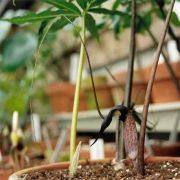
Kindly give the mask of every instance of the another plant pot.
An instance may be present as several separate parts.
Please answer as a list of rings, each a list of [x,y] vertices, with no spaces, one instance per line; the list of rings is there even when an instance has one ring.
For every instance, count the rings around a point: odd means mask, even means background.
[[[161,144],[163,145],[159,144],[160,145],[156,144],[152,145],[152,149],[155,156],[169,156],[176,157],[180,157],[180,143],[175,143],[173,144]]]
[[[18,178],[19,177],[23,176],[23,174],[34,173],[41,171],[45,171],[45,170],[49,172],[55,170],[59,170],[68,169],[69,165],[69,163],[68,162],[65,162],[61,163],[56,163],[47,165],[39,166],[27,169],[22,170],[17,172],[13,174],[9,177],[9,180],[14,180]],[[163,161],[167,161],[176,162],[180,163],[180,157],[158,157],[160,156],[155,157],[151,156],[146,159],[146,163],[158,163]],[[110,159],[104,159],[106,160],[91,161],[87,161],[83,160],[79,162],[79,165],[83,166],[97,164],[101,164],[102,168],[106,166],[102,166],[104,165],[102,164],[111,163]],[[130,171],[129,169],[128,171]],[[107,173],[106,171],[105,173]],[[91,178],[90,176],[89,178]],[[103,174],[103,171],[102,172]]]
[[[98,103],[100,108],[108,108],[114,106],[114,103],[111,91],[111,86],[108,85],[106,77],[102,76],[95,76],[94,79],[95,86],[96,90],[96,92]],[[83,81],[83,88],[86,94],[87,98],[88,109],[91,110],[96,109],[96,105],[93,91],[92,84],[90,77],[89,77]]]
[[[145,94],[147,87],[147,80],[144,79],[143,75],[143,71],[141,70],[137,70],[135,71],[134,72],[133,78],[132,93],[132,102],[136,104],[143,104],[144,102]],[[117,102],[117,103],[124,100],[124,96],[125,88],[127,77],[127,72],[121,72],[114,75],[117,80],[118,80],[119,84],[118,84],[112,80],[110,80],[111,86],[112,84],[113,93],[115,96],[114,100],[115,98]]]
[[[71,84],[67,82],[57,82],[59,83],[54,83],[50,85],[49,86],[48,93],[50,97],[50,101],[52,106],[52,109],[54,113],[65,112],[72,112],[73,106],[74,95],[75,89],[75,85]],[[87,110],[87,105],[85,93],[84,93],[82,89],[80,96],[80,103],[79,110]]]
[[[153,87],[152,92],[152,99],[153,103],[171,102],[180,100],[180,97],[177,90],[175,85],[171,77],[165,64],[163,63],[164,64],[159,64],[157,70]],[[178,62],[174,63],[171,63],[171,65],[174,71],[179,83],[180,83],[180,63]],[[144,71],[144,78],[148,80],[150,76],[151,71],[151,67],[149,68],[145,68]]]
[[[4,158],[3,156],[3,162],[0,162],[0,179],[3,180],[7,180],[10,175],[14,172],[12,167],[13,166],[9,165],[9,161],[10,157],[9,156],[5,156]]]
[[[8,177],[13,173],[13,169],[5,169],[7,170],[3,169],[5,170],[1,169],[0,170],[0,179],[3,180],[8,180]]]

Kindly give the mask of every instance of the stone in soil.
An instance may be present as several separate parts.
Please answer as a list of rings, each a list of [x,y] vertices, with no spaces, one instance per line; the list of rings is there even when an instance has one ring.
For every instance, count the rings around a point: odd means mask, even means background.
[[[148,163],[145,167],[146,172],[146,176],[141,176],[137,175],[135,169],[129,167],[128,169],[127,167],[123,170],[121,170],[115,171],[113,167],[110,163],[102,164],[97,164],[81,166],[81,164],[78,168],[76,176],[72,178],[70,178],[68,174],[68,170],[62,170],[46,171],[48,170],[43,171],[39,171],[27,174],[25,174],[22,176],[24,180],[42,180],[46,179],[51,180],[70,180],[68,179],[75,180],[117,180],[121,179],[126,180],[143,180],[141,179],[148,180],[161,180],[176,179],[180,179],[180,163],[176,162],[166,161],[167,162],[155,163],[157,164],[152,163]]]

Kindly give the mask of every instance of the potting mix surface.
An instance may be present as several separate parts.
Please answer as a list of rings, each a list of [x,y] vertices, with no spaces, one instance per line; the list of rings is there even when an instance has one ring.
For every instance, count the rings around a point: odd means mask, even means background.
[[[123,170],[121,170],[115,171],[113,166],[109,163],[103,164],[98,164],[78,166],[77,174],[72,178],[70,178],[68,174],[69,170],[62,170],[46,171],[48,170],[34,172],[27,174],[25,174],[21,177],[25,180],[57,180],[70,180],[68,179],[75,180],[117,180],[121,179],[134,180],[139,180],[143,179],[152,180],[157,180],[176,179],[180,179],[180,163],[178,162],[164,161],[166,162],[156,163],[148,163],[145,167],[146,172],[146,176],[141,176],[137,175],[135,170],[132,168],[127,168],[127,167]]]

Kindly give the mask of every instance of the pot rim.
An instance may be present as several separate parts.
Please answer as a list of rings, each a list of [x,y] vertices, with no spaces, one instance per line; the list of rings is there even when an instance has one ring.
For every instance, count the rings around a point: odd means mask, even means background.
[[[9,176],[8,180],[18,180],[18,176],[20,176],[20,175],[35,171],[46,170],[50,170],[65,169],[69,167],[69,162],[58,162],[56,163],[52,163],[50,164],[37,166],[28,168],[18,171],[14,173]],[[180,162],[180,157],[162,156],[150,156],[145,159],[145,162],[153,162],[151,163],[166,161],[170,160],[173,161]],[[78,164],[81,165],[89,164],[100,163],[107,163],[112,161],[112,159],[110,159],[106,158],[108,159],[96,160],[80,160]]]
[[[24,169],[18,171],[13,173],[13,174],[9,176],[9,180],[17,180],[18,176],[22,175],[20,174],[25,174],[30,172],[44,170],[50,170],[65,169],[69,167],[69,161],[64,161],[66,162],[49,163],[51,164],[41,165],[37,166]],[[80,160],[78,164],[81,165],[89,164],[100,163],[107,163],[112,161],[112,159],[110,159],[106,158],[108,159],[96,160]]]

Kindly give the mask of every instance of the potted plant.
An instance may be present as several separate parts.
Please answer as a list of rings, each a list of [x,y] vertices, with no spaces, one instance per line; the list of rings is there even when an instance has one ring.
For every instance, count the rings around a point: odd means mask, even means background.
[[[144,167],[144,140],[146,125],[148,108],[151,90],[152,90],[152,85],[154,78],[157,66],[158,61],[164,40],[164,39],[172,10],[174,2],[175,1],[172,1],[171,6],[171,8],[168,14],[168,18],[167,19],[165,28],[162,34],[161,40],[159,44],[157,54],[156,52],[154,67],[153,69],[151,78],[149,82],[145,99],[143,118],[140,134],[139,148],[138,149],[138,156],[133,159],[134,164],[138,163],[138,166],[136,166],[138,174],[143,175],[145,174]],[[42,168],[46,168],[44,169],[48,171],[48,174],[52,175],[50,171],[48,170],[53,170],[57,169],[61,166],[62,168],[66,166],[67,168],[67,164],[63,164],[62,166],[58,164],[54,164],[54,165],[43,167],[36,167],[31,169],[23,170],[14,174],[9,178],[12,179],[17,178],[17,176],[25,177],[26,178],[30,177],[31,178],[35,175],[36,177],[36,172],[41,174],[41,171],[44,175],[44,171],[42,172]],[[136,140],[137,141],[136,135],[137,136],[135,128],[133,123],[129,125],[132,125],[132,128],[126,127],[125,132],[125,140],[130,140],[132,137],[132,141],[128,141],[126,145],[128,146],[126,148],[129,158],[134,158],[134,155],[137,155],[137,154],[133,152],[136,151],[137,153],[137,143],[134,150],[134,144]],[[73,7],[73,12],[77,12],[77,9],[70,3],[64,1],[60,2],[53,1],[49,0],[47,0],[48,2],[58,6],[58,7],[63,5],[64,8],[69,8]],[[105,117],[100,133],[101,135],[105,129],[109,124],[109,119],[111,123],[111,121],[113,110],[109,114],[110,116]],[[105,176],[110,178],[109,174],[107,175],[109,171],[110,163],[101,165],[100,171],[99,171],[102,175],[102,167],[104,171],[105,169],[106,174]],[[75,150],[75,145],[74,141],[76,135],[72,134],[72,145],[73,145],[71,149],[71,165],[74,159],[73,157]],[[80,172],[84,172],[83,170],[85,170],[84,174],[88,174],[89,179],[89,175],[86,168],[82,168],[83,165],[89,169],[88,163],[84,161],[80,163],[81,167],[78,168],[80,168]],[[60,171],[60,176],[57,177],[59,178],[66,178],[64,177],[70,178],[67,175],[68,170],[64,170],[66,171]],[[83,43],[85,42],[85,37],[83,36],[82,41],[81,52],[82,52],[81,57],[83,57],[85,52],[85,47]],[[125,106],[120,106],[121,110],[125,110],[125,111],[130,107],[125,107],[130,105],[130,102],[127,102]],[[75,153],[76,161],[75,160],[73,166],[76,170],[77,164],[78,154]],[[127,119],[126,115],[123,119],[125,123],[129,122],[132,120],[130,115],[127,120],[126,117]],[[26,18],[18,18],[14,19],[14,22],[19,21],[19,22],[23,20],[26,22],[27,15]],[[82,7],[84,7],[84,1],[77,1],[78,4]],[[70,130],[74,131],[76,126],[76,120],[75,123],[72,129]],[[103,12],[109,12],[106,8],[100,11]],[[90,174],[92,174],[96,175],[97,171],[94,171],[94,173],[90,172]],[[76,98],[75,101],[75,110],[77,110],[76,101]],[[75,111],[73,114],[74,116],[75,114],[77,119],[77,112]],[[99,8],[94,8],[96,9],[92,11],[99,11]],[[34,15],[36,20],[36,18],[40,16],[39,15],[38,13],[38,15]],[[126,168],[126,172],[130,171],[129,166],[127,170]],[[120,171],[117,172],[112,175],[117,175]],[[54,13],[50,12],[48,17]],[[61,172],[63,172],[64,176],[61,176]],[[99,2],[101,2],[100,5],[102,2],[98,0],[95,4]],[[78,172],[77,177],[81,176]],[[77,95],[75,92],[78,98],[79,96],[79,91]],[[80,86],[77,85],[78,89],[79,90]],[[130,174],[134,176],[135,175],[130,172]],[[120,174],[119,178],[122,177],[120,172]],[[156,173],[153,177],[157,176]],[[135,160],[137,157],[137,163]],[[97,169],[96,165],[94,169]],[[56,175],[58,173],[54,171]],[[76,148],[79,149],[79,146]],[[176,168],[176,162],[174,165],[175,165]],[[91,4],[90,2],[91,6],[94,2]],[[108,168],[107,170],[104,168]],[[44,13],[40,14],[41,15]],[[126,114],[127,116],[127,111]],[[30,173],[33,172],[32,174]]]

